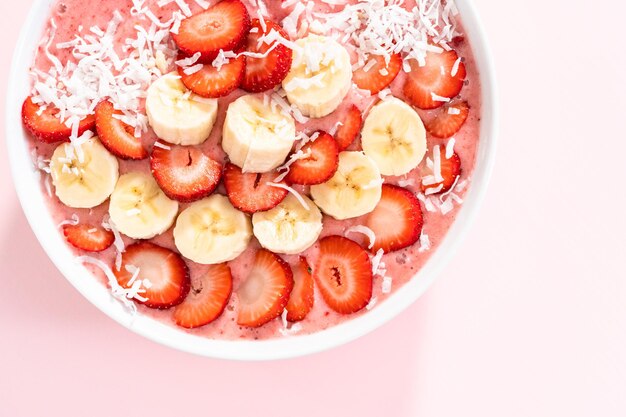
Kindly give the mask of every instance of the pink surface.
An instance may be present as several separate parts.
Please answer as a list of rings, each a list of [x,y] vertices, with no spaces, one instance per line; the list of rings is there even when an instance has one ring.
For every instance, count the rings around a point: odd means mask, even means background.
[[[4,146],[0,146],[0,278],[0,417],[75,415],[149,415],[317,416],[321,415],[466,416],[622,416],[626,414],[626,279],[623,265],[626,199],[622,184],[626,178],[623,103],[626,90],[623,32],[606,18],[626,13],[626,6],[607,0],[600,0],[591,7],[573,8],[567,0],[518,2],[513,10],[510,2],[475,0],[490,36],[499,76],[502,114],[501,143],[492,185],[482,211],[463,246],[437,282],[419,302],[383,328],[349,345],[310,357],[274,363],[236,363],[202,359],[158,346],[120,327],[88,303],[57,272],[36,241],[23,216],[10,181]],[[10,54],[31,1],[0,2],[0,14],[8,17],[2,27],[0,94],[5,92]]]

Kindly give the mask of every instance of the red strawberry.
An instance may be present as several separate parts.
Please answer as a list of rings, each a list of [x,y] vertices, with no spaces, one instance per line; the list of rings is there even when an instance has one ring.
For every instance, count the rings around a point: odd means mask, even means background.
[[[269,90],[282,82],[287,75],[291,67],[293,51],[280,43],[264,58],[246,57],[246,65],[245,74],[241,86],[241,88],[249,92],[261,92]],[[251,32],[248,37],[246,52],[265,54],[273,46],[275,42],[268,44],[264,42],[259,43],[259,39],[273,30],[277,32],[285,39],[289,39],[287,34],[280,26],[273,22],[265,20],[265,31],[258,19],[253,19],[251,26]],[[252,33],[255,28],[257,33]]]
[[[469,113],[469,106],[467,102],[463,101],[441,107],[437,111],[435,116],[424,120],[424,123],[427,130],[432,136],[440,138],[449,138],[458,132],[467,120]]]
[[[183,202],[192,202],[203,198],[211,194],[217,188],[222,176],[222,165],[205,154],[200,148],[192,146],[181,146],[166,144],[160,144],[163,146],[154,145],[150,161],[152,174],[161,188],[168,197]]]
[[[341,120],[342,125],[339,126],[335,135],[335,136],[340,152],[346,150],[356,139],[359,135],[361,131],[363,123],[362,112],[354,105],[352,105],[345,116]]]
[[[429,174],[423,177],[422,187],[421,188],[423,193],[430,189],[436,189],[441,186],[442,188],[436,192],[431,192],[428,194],[435,194],[444,193],[450,190],[459,176],[461,175],[461,161],[458,155],[454,151],[450,158],[446,158],[446,146],[439,146],[441,174],[443,181],[432,184],[429,183],[425,184],[425,178],[434,176],[432,172]],[[437,147],[434,148],[432,161],[436,160],[434,157]]]
[[[279,174],[275,172],[261,174],[257,173],[243,173],[241,169],[233,164],[229,163],[225,168],[224,177],[224,183],[228,197],[234,207],[244,212],[251,214],[262,211],[267,211],[275,207],[279,204],[286,198],[288,191],[284,189],[267,185],[268,182],[274,182]]]
[[[212,265],[208,267],[208,271],[202,275],[200,279],[192,283],[192,287],[187,297],[182,304],[176,307],[173,317],[177,325],[189,329],[203,326],[210,323],[219,317],[223,312],[230,298],[232,291],[232,280],[231,271],[228,265],[224,264]]]
[[[148,155],[142,144],[141,139],[134,136],[134,128],[124,123],[120,120],[114,117],[114,115],[122,115],[123,113],[114,109],[113,104],[109,101],[102,101],[96,107],[95,112],[96,126],[99,138],[103,145],[113,154],[120,158],[125,159],[139,160],[147,157]]]
[[[325,132],[319,132],[319,135],[315,141],[307,143],[301,150],[305,153],[311,153],[307,158],[297,160],[290,166],[290,170],[286,178],[287,182],[304,185],[314,185],[323,183],[330,179],[335,173],[338,167],[338,162],[339,146],[333,137]]]
[[[264,249],[257,250],[254,263],[246,281],[241,284],[237,291],[239,302],[239,310],[237,322],[240,326],[253,327],[259,327],[280,316],[288,302],[294,283],[291,269],[287,263],[275,254]]]
[[[320,240],[320,252],[313,273],[314,278],[322,296],[329,307],[341,314],[349,314],[357,312],[366,306],[371,299],[373,282],[372,265],[368,253],[359,245],[353,241],[341,236],[329,236]]]
[[[205,64],[201,70],[189,75],[185,73],[185,69],[181,67],[177,69],[184,85],[193,92],[205,98],[217,98],[226,96],[239,87],[244,74],[245,66],[245,56],[231,59],[219,69],[209,64]],[[178,58],[184,58],[184,55]]]
[[[200,62],[211,64],[221,50],[230,51],[237,49],[243,42],[250,28],[250,18],[246,6],[239,0],[224,0],[202,12],[185,19],[181,22],[178,34],[172,33],[172,37],[182,53],[187,56],[191,56],[199,52],[201,56]]]
[[[416,61],[411,61],[411,71],[407,76],[404,88],[404,93],[408,100],[415,106],[422,109],[434,109],[442,106],[445,102],[433,99],[433,94],[446,98],[453,98],[459,94],[463,86],[466,75],[466,71],[464,63],[460,61],[457,63],[459,57],[453,49],[442,53],[430,52],[426,53],[426,66],[420,67]]]
[[[382,198],[372,213],[370,213],[366,221],[366,226],[372,230],[376,237],[372,252],[377,252],[380,248],[386,253],[399,250],[414,244],[419,239],[423,225],[423,217],[421,208],[418,200],[414,193],[406,189],[393,185],[384,184],[382,188]]]
[[[60,119],[56,117],[58,110],[51,108],[47,108],[41,115],[37,114],[40,110],[40,106],[34,103],[29,96],[24,102],[22,108],[22,120],[24,125],[28,130],[32,134],[40,140],[46,143],[52,143],[64,141],[69,141],[72,132],[72,128],[65,125]],[[78,133],[79,136],[88,130],[93,130],[95,126],[95,119],[91,114],[80,122]]]
[[[63,233],[69,243],[79,249],[90,252],[100,252],[105,250],[113,244],[115,238],[112,232],[103,228],[102,226],[97,226],[86,224],[68,224],[63,226]]]
[[[167,309],[182,303],[190,290],[190,278],[188,268],[181,256],[170,250],[146,241],[142,241],[127,247],[122,256],[122,263],[120,271],[113,267],[114,273],[120,286],[130,288],[134,285],[130,283],[135,268],[140,269],[136,279],[149,280],[150,286],[142,286],[147,291],[138,295],[147,298],[146,302],[137,301],[150,308],[161,309]]]
[[[389,63],[387,64],[384,56],[376,55],[370,55],[368,59],[376,61],[374,65],[366,71],[365,70],[367,65],[357,70],[353,73],[353,81],[359,89],[369,90],[372,95],[377,94],[390,85],[397,76],[402,67],[402,57],[398,54],[391,55]]]
[[[291,322],[295,322],[303,320],[312,309],[314,302],[314,282],[311,273],[311,268],[304,257],[300,257],[298,264],[292,268],[293,276],[295,284],[290,296],[289,301],[286,306],[288,312],[287,316],[287,320]]]

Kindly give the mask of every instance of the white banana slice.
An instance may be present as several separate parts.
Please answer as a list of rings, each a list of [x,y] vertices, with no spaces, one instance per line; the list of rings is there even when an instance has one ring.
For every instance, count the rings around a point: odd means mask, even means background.
[[[218,109],[218,101],[214,99],[206,99],[192,93],[185,87],[177,73],[173,72],[162,76],[149,87],[146,100],[146,111],[150,125],[158,137],[170,143],[184,145],[195,145],[203,143],[209,136],[216,120]]]
[[[245,172],[261,173],[268,172],[283,164],[290,151],[296,139],[295,121],[291,116],[282,112],[279,108],[270,106],[254,95],[245,95],[231,103],[228,109],[224,124],[222,142],[222,147],[229,157],[231,162],[240,167]]]
[[[380,102],[372,108],[364,123],[362,134],[362,146],[365,154],[374,160],[383,175],[392,176],[398,176],[406,174],[417,167],[422,160],[427,150],[426,133],[422,120],[416,111],[410,106],[398,98],[390,97]]]
[[[301,253],[313,245],[317,240],[322,230],[322,214],[316,205],[305,196],[301,196],[309,207],[308,211],[294,195],[290,194],[277,207],[265,212],[255,213],[252,218],[253,228],[253,233],[263,247],[273,252],[290,255]]]
[[[361,152],[341,152],[339,156],[338,170],[330,180],[323,184],[311,186],[310,191],[312,197],[316,204],[327,214],[339,220],[354,218],[372,212],[381,199],[383,181],[379,170],[374,162]]]
[[[178,203],[168,198],[159,187],[151,175],[137,172],[131,172],[121,176],[111,196],[109,208],[109,214],[112,222],[120,232],[134,239],[149,239],[165,232],[171,227],[178,213]]]
[[[227,197],[216,194],[192,204],[180,214],[173,233],[176,246],[182,255],[191,260],[200,264],[217,264],[233,260],[239,256],[247,247],[252,235],[252,230],[249,217],[233,207]]]
[[[76,148],[67,142],[57,147],[52,156],[50,166],[53,185],[57,196],[64,205],[74,208],[94,208],[108,199],[114,189],[119,177],[119,167],[117,159],[103,146],[97,138],[93,138]]]
[[[282,84],[290,103],[295,105],[306,116],[313,118],[318,118],[326,116],[336,110],[347,94],[352,84],[352,70],[350,56],[347,50],[332,38],[311,34],[296,41],[298,46],[295,50],[291,69]]]

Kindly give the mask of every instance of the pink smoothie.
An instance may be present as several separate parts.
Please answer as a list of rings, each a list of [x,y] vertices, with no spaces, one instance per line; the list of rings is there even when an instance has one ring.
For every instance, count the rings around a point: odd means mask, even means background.
[[[58,29],[50,51],[63,62],[74,59],[68,49],[56,49],[56,43],[71,41],[77,33],[86,34],[91,26],[97,26],[104,29],[117,9],[124,17],[115,37],[120,52],[125,39],[136,35],[135,25],[149,27],[149,21],[130,16],[132,0],[109,0],[98,2],[78,0],[64,0],[55,5],[50,14]],[[430,241],[430,249],[420,250],[420,243],[400,251],[384,255],[388,278],[392,278],[392,294],[414,277],[437,248],[461,209],[461,205],[455,202],[452,211],[444,215],[440,210],[428,211],[422,206],[424,214],[424,231]],[[282,336],[283,323],[279,318],[258,329],[240,328],[236,323],[238,304],[236,289],[246,277],[256,251],[260,246],[254,237],[249,247],[240,257],[229,263],[234,278],[233,295],[223,315],[211,324],[189,332],[203,337],[229,339],[264,339]],[[460,96],[468,102],[472,110],[466,124],[455,136],[456,141],[455,150],[462,160],[463,170],[459,183],[469,183],[474,165],[480,130],[480,89],[478,73],[469,43],[465,41],[456,47],[459,56],[463,57],[467,71],[467,83]],[[332,131],[351,105],[355,104],[365,112],[378,100],[378,96],[364,97],[355,90],[351,91],[337,111],[322,119],[312,119],[305,124],[298,124],[297,130],[310,134],[318,130]],[[341,315],[328,308],[316,289],[314,308],[304,321],[300,322],[298,335],[320,331],[361,314],[367,314],[368,308],[354,315]],[[69,209],[53,195],[49,199],[50,210],[56,221],[61,222],[76,213],[82,222],[100,223],[108,211],[108,202],[92,210]],[[219,100],[219,115],[210,137],[201,147],[217,160],[224,161],[226,156],[220,146],[222,127],[228,104],[244,93],[240,90]],[[325,215],[322,236],[342,234],[351,226],[363,224],[363,217],[340,222]],[[398,178],[386,177],[385,183],[404,185],[418,194],[425,161],[420,166],[405,177]],[[149,7],[161,21],[167,21],[178,8],[175,2],[159,8],[156,0],[147,0],[144,5]],[[173,326],[172,310],[158,311],[138,305],[139,313],[151,316]],[[120,160],[120,174],[132,171],[149,172],[149,160],[132,162]],[[279,22],[289,13],[280,7],[280,1],[268,1],[268,19]],[[378,306],[391,294],[382,291],[383,276],[375,276],[373,296]],[[49,160],[56,145],[46,145],[32,139],[32,146],[40,157]],[[34,64],[35,68],[47,72],[52,65],[41,47]],[[393,95],[403,99],[402,88],[405,79],[402,71],[390,87]],[[152,241],[176,251],[171,230]],[[96,256],[112,266],[116,256],[115,247],[112,247]],[[193,283],[207,268],[188,260]],[[315,264],[318,248],[317,244],[304,253],[311,265]],[[151,131],[142,137],[146,148],[150,150],[156,138]],[[447,141],[428,136],[429,149],[436,145],[445,146]],[[350,233],[350,238],[366,246],[366,236]],[[203,10],[192,0],[188,4],[194,13]],[[106,285],[106,281],[100,270],[94,269],[94,275]],[[291,265],[296,263],[298,256],[283,256]],[[320,4],[315,7],[325,12],[330,7],[326,4]],[[360,150],[360,143],[354,143],[350,150]],[[308,187],[294,187],[306,195]],[[462,198],[467,188],[455,192]],[[250,6],[251,15],[256,16],[257,12]],[[221,185],[217,193],[226,194]],[[133,239],[123,238],[128,246]],[[76,250],[77,255],[85,254]]]

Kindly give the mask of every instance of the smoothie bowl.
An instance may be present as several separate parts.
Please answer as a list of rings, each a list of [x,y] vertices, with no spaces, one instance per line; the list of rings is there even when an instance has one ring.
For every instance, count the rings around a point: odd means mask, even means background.
[[[189,352],[219,358],[257,360],[298,356],[337,346],[369,332],[402,311],[425,291],[459,242],[485,191],[495,152],[495,115],[493,73],[481,29],[470,3],[433,0],[301,1],[221,0],[109,0],[95,4],[74,0],[37,2],[24,29],[13,64],[7,109],[7,136],[14,179],[22,206],[39,241],[66,278],[91,302],[121,324],[152,340]]]

